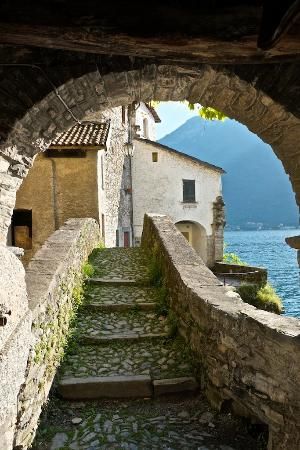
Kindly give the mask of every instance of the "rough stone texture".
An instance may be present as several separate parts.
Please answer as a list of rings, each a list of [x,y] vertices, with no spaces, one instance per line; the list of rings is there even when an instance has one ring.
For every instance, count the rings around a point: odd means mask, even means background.
[[[102,377],[70,378],[62,379],[59,385],[59,391],[63,398],[70,399],[83,399],[110,398],[151,397],[153,391],[151,379],[149,375],[130,375],[122,376],[117,376]]]
[[[0,260],[2,265],[0,275],[0,307],[3,312],[7,312],[11,311],[11,315],[4,315],[7,319],[7,324],[0,328],[0,378],[1,382],[0,391],[0,450],[8,450],[12,449],[18,410],[18,396],[22,383],[24,383],[26,366],[30,346],[32,341],[31,328],[32,317],[28,305],[28,301],[25,282],[25,272],[21,263],[13,253],[3,246],[0,245]]]
[[[201,395],[185,393],[181,396],[167,396],[145,400],[140,399],[119,401],[109,400],[102,400],[98,402],[86,402],[62,401],[50,402],[41,422],[41,433],[37,435],[33,450],[39,450],[50,447],[49,442],[61,442],[63,450],[128,450],[255,450],[266,447],[260,445],[257,439],[249,434],[244,423],[237,418],[227,413],[221,413],[214,411],[210,408],[206,399]],[[79,425],[73,423],[76,419],[81,421]]]
[[[268,275],[267,269],[253,266],[245,265],[229,264],[221,262],[217,262],[212,269],[212,270],[218,277],[222,279],[222,274],[226,274],[226,278],[235,278],[241,281],[257,283],[258,284],[262,284],[266,283]]]
[[[181,377],[183,378],[178,378],[158,380],[154,380],[153,383],[154,392],[154,396],[158,396],[173,393],[189,391],[195,391],[199,386],[197,382],[194,377]]]
[[[294,237],[290,237],[286,238],[286,242],[289,246],[298,250],[300,250],[300,236],[292,236]]]
[[[30,264],[26,273],[26,278],[29,300],[29,306],[33,314],[32,334],[33,342],[31,347],[27,365],[25,381],[19,394],[18,403],[18,414],[14,444],[18,449],[27,448],[33,438],[42,406],[46,400],[59,362],[69,325],[69,321],[72,314],[72,295],[74,288],[79,286],[82,282],[82,275],[81,268],[90,253],[100,240],[99,227],[94,219],[70,219],[46,241],[42,248],[38,251]]]
[[[63,66],[48,67],[47,76],[56,80],[59,93],[77,119],[83,120],[90,114],[102,111],[111,107],[128,104],[134,100],[148,101],[153,98],[157,100],[188,100],[217,108],[230,117],[238,120],[272,146],[273,150],[283,163],[284,167],[290,178],[298,203],[300,203],[299,156],[298,145],[300,135],[298,98],[299,70],[297,64],[289,64],[274,66],[232,66],[228,67],[201,65],[194,67],[181,65],[159,64],[147,64],[142,60],[113,60],[103,57],[97,66],[94,62]],[[0,121],[3,125],[3,137],[0,150],[4,162],[1,171],[1,187],[2,191],[0,207],[3,212],[0,225],[2,240],[5,240],[13,206],[15,192],[31,164],[33,155],[45,149],[57,133],[65,130],[74,124],[74,119],[64,105],[53,91],[44,75],[34,67],[25,69],[7,67],[0,70],[1,105],[9,105],[1,111]],[[27,95],[28,102],[21,101],[24,91]]]
[[[193,374],[193,368],[189,356],[188,350],[180,338],[173,340],[167,339],[163,339],[136,341],[112,340],[108,345],[89,345],[81,346],[73,353],[66,357],[62,366],[60,372],[62,378],[69,377],[105,376],[128,375],[150,375],[153,380],[156,379],[180,377],[188,376]]]
[[[256,418],[269,426],[269,450],[299,449],[300,444],[300,429],[299,425],[300,403],[300,371],[299,348],[300,324],[299,320],[280,316],[259,310],[242,302],[238,295],[234,296],[222,286],[218,286],[218,282],[211,272],[206,268],[166,216],[146,216],[141,246],[154,254],[163,269],[166,282],[170,290],[171,306],[179,319],[179,330],[191,347],[198,359],[202,362],[207,396],[215,406],[220,407],[224,401],[230,402],[236,411]]]

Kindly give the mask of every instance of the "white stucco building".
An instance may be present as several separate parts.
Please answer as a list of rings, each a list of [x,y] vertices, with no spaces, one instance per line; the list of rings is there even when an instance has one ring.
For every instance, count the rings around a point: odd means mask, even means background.
[[[92,114],[86,117],[86,122],[72,127],[57,137],[58,143],[54,141],[45,154],[38,156],[33,167],[18,193],[14,217],[19,218],[12,223],[14,236],[25,229],[27,239],[24,248],[28,249],[28,258],[41,246],[45,239],[67,219],[71,217],[92,217],[99,221],[103,241],[106,247],[128,247],[140,244],[144,217],[145,213],[157,213],[169,215],[182,233],[209,266],[223,257],[223,230],[224,220],[221,184],[222,169],[155,142],[155,126],[160,120],[156,112],[150,105],[134,103],[130,105],[111,109],[100,114]],[[38,183],[42,194],[38,196],[31,195]],[[40,176],[41,170],[44,174],[42,182]],[[99,131],[106,129],[105,134]]]
[[[140,242],[143,224],[144,213],[156,213],[169,215],[178,228],[200,255],[207,265],[212,266],[216,260],[222,259],[223,249],[224,205],[222,199],[222,190],[221,175],[225,172],[221,168],[208,163],[147,139],[137,138],[135,142],[135,150],[132,162],[133,214],[134,237],[136,246]]]

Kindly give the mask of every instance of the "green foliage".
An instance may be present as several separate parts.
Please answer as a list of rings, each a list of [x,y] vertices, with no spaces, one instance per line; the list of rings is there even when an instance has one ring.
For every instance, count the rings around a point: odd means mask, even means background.
[[[223,258],[223,262],[224,262],[228,264],[232,264],[239,265],[243,266],[247,264],[246,263],[242,261],[238,255],[234,253],[224,253]]]
[[[283,310],[282,302],[280,298],[276,293],[274,289],[271,284],[268,282],[263,286],[256,284],[243,284],[237,288],[237,291],[241,297],[243,301],[252,305],[260,309],[279,314],[281,314]]]
[[[88,262],[87,262],[83,264],[82,268],[82,272],[85,278],[87,278],[92,277],[95,271],[94,267]]]
[[[215,109],[211,107],[208,107],[200,106],[198,112],[201,118],[203,118],[203,119],[212,121],[214,120],[223,121],[228,118],[227,117],[224,113]]]
[[[224,243],[223,256],[223,262],[228,264],[232,264],[241,265],[241,266],[248,265],[243,261],[242,261],[238,255],[232,252],[226,252],[227,245],[228,244]]]
[[[208,107],[202,106],[198,103],[192,103],[185,100],[185,101],[180,102],[186,105],[191,111],[197,110],[200,117],[206,120],[212,121],[215,120],[219,121],[223,121],[228,118],[224,113],[212,107]],[[160,101],[151,101],[150,104],[151,107],[155,108],[159,105]]]

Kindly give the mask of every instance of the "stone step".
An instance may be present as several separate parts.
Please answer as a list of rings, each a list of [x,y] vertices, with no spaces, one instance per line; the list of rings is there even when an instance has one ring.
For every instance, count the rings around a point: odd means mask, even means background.
[[[79,337],[88,337],[91,339],[100,338],[104,339],[117,337],[119,340],[121,335],[125,340],[127,335],[133,336],[152,335],[165,335],[169,333],[169,327],[165,317],[158,317],[155,312],[141,311],[134,310],[126,312],[101,312],[87,309],[86,308],[78,319],[77,328]]]
[[[180,393],[185,392],[192,392],[196,391],[199,387],[198,383],[194,377],[179,377],[181,378],[162,379],[153,381],[153,395],[156,397],[163,395]]]
[[[115,340],[103,345],[78,345],[73,351],[73,353],[66,356],[60,370],[60,376],[64,378],[96,376],[143,375],[150,375],[152,379],[177,378],[188,377],[194,374],[193,365],[187,347],[180,337],[173,339],[160,338],[162,339],[135,340],[121,341]]]
[[[152,381],[150,376],[144,375],[124,375],[122,376],[115,376],[101,377],[93,376],[77,378],[65,378],[61,380],[58,386],[59,394],[64,398],[70,400],[81,400],[107,398],[144,398],[169,394],[180,393],[197,390],[198,384],[194,377],[188,377],[172,379],[164,379]]]
[[[66,399],[73,400],[108,398],[126,398],[151,397],[153,394],[153,387],[150,376],[140,375],[132,375],[130,376],[91,377],[79,378],[70,378],[62,379],[59,384],[58,389],[61,396]]]
[[[157,303],[161,296],[161,289],[159,288],[136,286],[114,286],[94,284],[89,284],[85,289],[85,297],[88,303],[103,305],[119,304],[124,305],[131,305],[133,304],[139,306],[140,304],[153,303]]]
[[[133,280],[139,283],[143,283],[145,279],[148,279],[148,258],[145,252],[140,248],[111,248],[109,249],[98,249],[93,252],[89,259],[95,270],[94,277],[102,279]]]
[[[115,341],[138,341],[158,339],[164,339],[169,337],[169,333],[146,333],[142,334],[134,333],[126,333],[122,334],[114,334],[110,336],[96,337],[85,335],[80,336],[80,343],[83,345],[98,345],[107,344],[111,343]]]
[[[154,311],[156,307],[156,303],[152,303],[148,302],[148,303],[127,303],[122,304],[116,303],[108,303],[104,304],[98,303],[88,303],[84,306],[88,309],[95,311],[104,312],[104,313],[109,312],[124,312],[132,310],[143,311]]]
[[[147,283],[142,280],[138,279],[113,278],[111,277],[102,278],[92,277],[93,278],[88,278],[87,281],[90,284],[95,284],[109,286],[119,286],[117,287],[126,286],[137,286],[146,284],[147,286]]]

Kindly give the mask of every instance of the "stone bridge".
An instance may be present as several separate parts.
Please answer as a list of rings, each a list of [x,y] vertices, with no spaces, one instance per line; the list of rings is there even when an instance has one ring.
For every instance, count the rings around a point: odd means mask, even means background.
[[[196,376],[206,396],[215,409],[229,408],[239,415],[245,416],[269,427],[269,450],[299,449],[300,439],[299,417],[300,409],[300,374],[299,347],[300,325],[299,320],[262,311],[242,302],[239,296],[223,286],[206,266],[166,216],[145,216],[142,244],[142,249],[157,266],[162,275],[169,294],[171,311],[176,318],[179,333],[185,341],[198,368]],[[1,376],[0,419],[2,439],[0,445],[1,450],[24,449],[32,442],[42,407],[47,398],[67,336],[73,307],[72,296],[77,298],[82,282],[82,266],[100,238],[98,226],[93,219],[72,219],[50,237],[32,260],[26,274],[28,297],[26,296],[25,275],[23,267],[7,249],[1,246],[1,256],[4,260],[6,269],[1,275],[4,288],[1,299],[14,313],[9,317],[7,326],[2,329],[0,370]],[[75,374],[75,381],[65,381],[61,392],[68,398],[93,398],[96,388],[97,396],[111,396],[114,389],[119,393],[125,391],[134,396],[137,382],[142,396],[150,396],[152,391],[151,379],[144,375],[133,380],[124,377],[121,389],[112,387],[110,378],[102,389],[99,378],[84,380],[84,387],[90,393],[82,395],[82,385],[77,387],[76,376],[84,376],[86,370],[112,371],[99,361],[90,369],[84,369],[85,362],[81,363],[81,374]],[[151,325],[135,324],[137,316],[131,317],[125,339],[136,341],[135,333],[149,333],[147,339],[161,339],[164,326],[151,316]],[[109,327],[106,319],[101,328],[108,331],[101,338],[91,328],[94,319],[90,317],[85,328],[84,319],[80,318],[81,327],[90,333],[89,343],[108,339],[107,333],[115,338],[124,338],[123,325],[113,324]],[[194,381],[190,378],[181,379],[176,369],[177,379],[171,383],[154,382],[154,391],[174,389],[174,384],[189,390],[194,389]],[[155,345],[147,358],[147,364],[155,364]],[[114,280],[108,275],[107,282],[123,282],[115,271]],[[127,285],[133,282],[130,272],[125,275]],[[180,357],[173,354],[172,358],[180,368]],[[157,375],[162,369],[159,364],[153,373]],[[113,270],[104,260],[106,271]],[[142,307],[150,312],[151,303]],[[121,303],[126,301],[125,288]],[[123,312],[124,306],[119,305],[118,310]],[[141,352],[144,344],[139,344]]]

